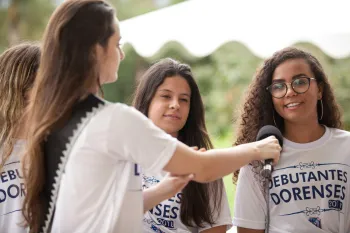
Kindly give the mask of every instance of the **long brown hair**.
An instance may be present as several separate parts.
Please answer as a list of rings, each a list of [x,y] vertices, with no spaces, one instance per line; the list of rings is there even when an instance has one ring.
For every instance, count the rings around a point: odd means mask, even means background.
[[[42,53],[38,75],[33,87],[28,114],[28,142],[24,165],[26,169],[25,175],[27,192],[24,202],[23,211],[24,216],[32,232],[37,232],[44,217],[44,210],[42,190],[45,182],[44,167],[44,157],[42,149],[43,143],[48,134],[64,121],[71,111],[73,105],[84,96],[99,83],[99,73],[95,50],[97,43],[106,48],[109,39],[114,33],[113,25],[115,16],[114,9],[103,0],[67,0],[57,8],[51,17],[45,31],[42,46]]]
[[[0,145],[2,149],[1,157],[0,172],[11,154],[17,135],[17,125],[21,125],[21,118],[25,108],[28,103],[28,97],[29,91],[32,87],[40,61],[40,48],[38,44],[34,43],[22,43],[24,44],[17,45],[8,49],[0,55],[0,136]]]
[[[324,86],[322,95],[323,103],[323,116],[319,123],[330,127],[342,129],[341,113],[340,108],[335,99],[334,94],[326,75],[320,63],[314,56],[307,52],[294,48],[286,48],[277,52],[270,58],[264,61],[263,65],[256,75],[247,92],[247,96],[244,102],[242,112],[240,116],[235,145],[238,145],[255,141],[255,139],[259,129],[265,125],[275,125],[273,118],[274,116],[275,118],[276,125],[283,134],[284,130],[284,120],[275,110],[273,106],[272,97],[266,89],[272,82],[272,77],[275,70],[281,63],[291,59],[303,59],[306,61],[315,77],[318,84],[322,84]],[[254,163],[253,170],[258,174],[261,167],[261,163]],[[318,101],[317,108],[318,114],[320,117],[322,111],[320,101]],[[234,174],[233,181],[236,182],[238,177],[238,171]]]
[[[189,66],[169,58],[163,59],[151,66],[141,78],[138,86],[134,94],[133,106],[145,115],[148,116],[149,107],[157,89],[164,81],[168,77],[180,76],[184,78],[190,86],[191,90],[190,109],[188,117],[184,127],[179,131],[178,140],[190,146],[196,146],[200,148],[212,149],[213,147],[206,129],[204,111],[204,107],[198,87],[193,77],[192,72]],[[197,226],[202,227],[204,223],[214,224],[215,222],[213,214],[215,209],[220,213],[223,184],[221,179],[214,182],[203,184],[192,181],[183,189],[183,197],[181,203],[181,211],[180,215],[182,223],[188,226]]]

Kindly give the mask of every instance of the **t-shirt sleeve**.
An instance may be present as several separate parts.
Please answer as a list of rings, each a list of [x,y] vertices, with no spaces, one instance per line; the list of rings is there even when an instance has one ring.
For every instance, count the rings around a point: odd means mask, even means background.
[[[236,226],[251,229],[261,230],[265,229],[266,203],[265,199],[259,184],[254,177],[254,174],[251,166],[246,166],[241,168],[236,189],[236,194],[234,208],[234,212],[233,225]]]
[[[206,225],[202,228],[199,228],[199,232],[201,232],[203,231],[214,227],[226,225],[227,230],[229,230],[232,226],[232,218],[230,212],[229,205],[226,192],[224,187],[223,185],[222,195],[220,212],[217,208],[215,209],[214,210],[214,214],[213,214],[215,222],[216,223],[211,226],[210,224],[204,224]],[[209,203],[213,206],[213,202]]]
[[[139,164],[144,171],[152,171],[154,172],[161,171],[171,158],[175,151],[177,146],[177,140],[156,126],[145,116],[134,108],[121,104],[115,104],[115,108],[112,115],[109,132],[108,143],[108,154],[116,154],[120,158]]]

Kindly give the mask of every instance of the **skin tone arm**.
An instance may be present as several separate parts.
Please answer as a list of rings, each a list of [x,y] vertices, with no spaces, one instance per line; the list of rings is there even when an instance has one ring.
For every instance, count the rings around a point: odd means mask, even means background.
[[[237,227],[237,233],[264,233],[265,231],[266,230],[261,230],[249,229],[245,228]]]
[[[195,151],[180,142],[177,147],[174,154],[168,163],[164,168],[164,170],[176,175],[194,174],[193,180],[204,183],[213,181],[233,172],[254,160],[260,160],[273,159],[275,164],[277,163],[280,155],[281,148],[278,143],[278,140],[272,136],[263,140],[255,142],[224,149],[215,149],[202,152]]]
[[[161,182],[160,182],[156,185],[146,189],[143,192],[144,208],[144,212],[148,211],[161,202],[172,197],[177,193],[183,189],[188,183],[194,177],[193,174],[187,175],[176,176],[169,174],[167,174]]]
[[[144,208],[144,212],[148,211],[161,202],[172,197],[177,193],[181,191],[188,183],[189,181],[193,179],[194,175],[193,174],[176,176],[169,173],[156,185],[151,187],[144,190],[143,191]],[[206,148],[202,148],[198,151],[202,152],[206,151]],[[192,147],[192,149],[197,150],[198,150],[198,147]]]
[[[224,226],[219,226],[215,227],[202,231],[202,233],[226,233],[226,227],[227,229],[226,225],[222,225]]]

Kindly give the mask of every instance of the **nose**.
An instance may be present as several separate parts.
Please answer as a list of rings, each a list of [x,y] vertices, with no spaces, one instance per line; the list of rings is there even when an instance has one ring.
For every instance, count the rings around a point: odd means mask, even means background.
[[[291,83],[286,83],[287,88],[287,92],[285,96],[286,97],[294,96],[298,94],[293,90],[292,85]]]
[[[172,109],[179,109],[180,107],[179,102],[175,97],[170,103],[169,107]]]

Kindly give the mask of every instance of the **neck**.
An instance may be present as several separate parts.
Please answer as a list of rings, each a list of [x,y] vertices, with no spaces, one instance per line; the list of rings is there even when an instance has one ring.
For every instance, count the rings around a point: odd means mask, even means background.
[[[318,123],[317,118],[315,122],[302,123],[298,124],[294,122],[293,123],[285,121],[285,128],[284,137],[293,142],[298,143],[307,143],[315,141],[322,137],[325,132],[325,128],[321,125]]]

